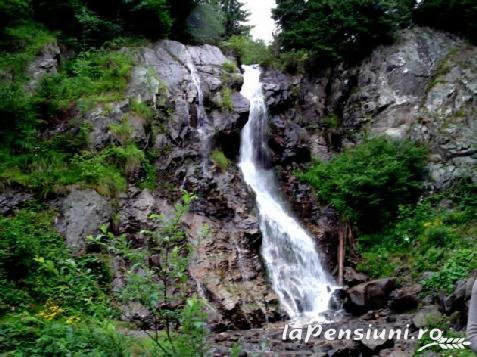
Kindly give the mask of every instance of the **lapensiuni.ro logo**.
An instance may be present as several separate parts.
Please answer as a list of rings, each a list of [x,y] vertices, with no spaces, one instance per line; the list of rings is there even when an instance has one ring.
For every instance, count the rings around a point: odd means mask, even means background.
[[[365,328],[348,329],[344,328],[337,329],[319,324],[314,324],[303,327],[295,327],[288,325],[284,327],[282,335],[282,340],[301,341],[307,343],[312,339],[319,339],[323,338],[328,341],[339,340],[353,340],[357,341],[364,340],[388,340],[392,339],[397,340],[417,341],[424,339],[432,341],[420,347],[417,351],[420,352],[435,346],[444,350],[451,350],[464,349],[471,344],[463,337],[445,337],[443,331],[439,329],[420,329],[411,332],[409,324],[402,328],[383,328],[375,327],[370,324]]]

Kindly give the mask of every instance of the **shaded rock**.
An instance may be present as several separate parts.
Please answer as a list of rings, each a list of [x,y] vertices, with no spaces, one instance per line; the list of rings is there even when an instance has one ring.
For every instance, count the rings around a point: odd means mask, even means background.
[[[456,287],[453,293],[446,297],[443,302],[443,306],[446,313],[451,313],[455,311],[467,311],[466,302],[470,299],[472,291],[473,286],[475,281],[475,276],[465,280],[460,280],[456,283]]]
[[[0,215],[13,214],[17,209],[21,207],[22,204],[28,201],[33,198],[33,194],[26,192],[17,191],[13,190],[7,190],[0,193]]]
[[[350,287],[363,283],[369,280],[369,277],[362,273],[358,272],[352,268],[350,267],[345,267],[344,270],[343,278],[344,284]]]
[[[132,189],[130,189],[127,198],[125,197],[121,199],[121,206],[119,212],[119,222],[118,233],[133,232],[137,232],[142,229],[151,228],[151,221],[149,218],[149,214],[155,213],[154,210],[157,204],[154,197],[149,190],[146,189],[141,191]]]
[[[386,278],[384,279],[375,280],[360,284],[348,289],[348,299],[345,305],[345,309],[350,312],[356,314],[362,313],[373,309],[377,309],[385,306],[389,295],[395,286],[395,278]]]
[[[442,318],[442,315],[437,305],[429,305],[425,306],[418,311],[413,318],[413,323],[417,328],[421,328],[430,325],[434,325],[440,322]]]
[[[29,63],[26,69],[26,76],[28,80],[26,87],[27,92],[32,93],[34,92],[41,80],[43,78],[47,75],[55,74],[57,73],[60,60],[60,49],[56,42],[52,42],[43,47],[33,61]]]
[[[110,202],[93,190],[74,190],[63,199],[60,205],[60,215],[56,220],[56,226],[58,230],[65,238],[66,245],[76,254],[84,252],[86,246],[85,237],[97,233],[100,226],[109,222],[113,211]]]
[[[398,312],[403,312],[411,310],[417,307],[419,302],[419,294],[422,290],[422,286],[419,284],[413,284],[415,285],[405,287],[395,290],[390,294],[389,299],[389,306],[393,311]]]
[[[90,148],[94,150],[99,150],[110,144],[123,144],[132,139],[139,147],[143,148],[147,146],[149,139],[146,130],[147,124],[145,120],[136,114],[131,112],[128,101],[121,101],[99,106],[85,115],[84,121],[90,125],[92,129],[89,135],[88,140]],[[127,134],[123,134],[123,129],[119,134],[115,132],[114,126],[122,126],[127,129]]]

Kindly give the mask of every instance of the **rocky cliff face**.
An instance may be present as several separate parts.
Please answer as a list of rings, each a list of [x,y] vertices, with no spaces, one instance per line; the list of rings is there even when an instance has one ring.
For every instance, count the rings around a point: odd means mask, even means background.
[[[292,156],[292,162],[308,161],[310,156],[327,159],[335,149],[355,143],[366,135],[385,135],[416,140],[429,146],[431,154],[429,189],[442,189],[464,175],[476,175],[468,169],[475,163],[476,105],[475,101],[477,62],[475,58],[477,49],[452,36],[425,28],[414,28],[403,32],[395,44],[378,48],[358,66],[350,68],[340,66],[323,74],[321,78],[310,79],[305,76],[288,76],[272,71],[264,74],[265,88],[271,110],[273,130],[271,147],[278,153],[285,153],[280,156],[281,164],[288,165]]]
[[[210,306],[210,322],[216,330],[253,328],[281,317],[276,297],[271,288],[260,256],[261,239],[253,196],[246,186],[236,165],[240,144],[240,132],[248,119],[249,102],[238,93],[243,80],[240,71],[226,64],[230,61],[214,46],[193,47],[170,41],[163,41],[139,51],[128,92],[124,100],[98,107],[83,116],[83,120],[91,124],[90,147],[98,149],[117,139],[110,130],[110,124],[120,124],[126,115],[133,130],[132,137],[141,148],[152,148],[156,156],[155,164],[158,174],[157,190],[152,191],[136,188],[133,174],[128,191],[111,200],[86,190],[75,190],[56,203],[61,212],[57,220],[58,229],[65,235],[67,244],[80,255],[85,246],[84,237],[95,233],[100,225],[110,223],[117,234],[125,234],[137,244],[141,244],[140,229],[149,228],[148,214],[168,212],[185,189],[198,196],[184,222],[189,238],[196,248],[189,271],[194,284],[190,288],[206,297]],[[309,188],[296,180],[291,173],[314,158],[329,159],[343,147],[356,143],[365,135],[388,135],[422,141],[431,147],[429,190],[443,188],[464,175],[476,173],[470,169],[475,162],[477,68],[476,49],[451,36],[420,27],[405,31],[395,44],[377,49],[357,67],[324,69],[321,76],[289,75],[267,69],[262,77],[270,118],[269,144],[271,151],[271,160],[291,206],[317,240],[323,258],[331,270],[335,267],[338,218],[333,210],[318,204]],[[47,50],[30,68],[35,78],[57,67],[50,65],[58,53]],[[149,123],[131,110],[131,98],[147,103],[155,109],[155,119]],[[199,134],[199,92],[192,76],[193,67],[198,76],[207,118],[205,125],[206,139]],[[5,212],[13,210],[16,203],[29,198],[9,191],[0,198]],[[211,159],[209,153],[220,149],[231,163],[226,169]],[[123,262],[115,261],[114,288],[122,284]],[[133,319],[131,308],[124,316]],[[224,104],[227,95],[231,103]]]

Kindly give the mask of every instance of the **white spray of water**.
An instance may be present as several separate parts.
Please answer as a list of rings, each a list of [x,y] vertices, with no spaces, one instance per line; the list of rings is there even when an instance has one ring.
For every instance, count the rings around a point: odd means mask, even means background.
[[[260,80],[260,70],[258,66],[244,66],[244,82],[241,93],[250,100],[250,114],[249,119],[242,132],[240,159],[239,165],[245,180],[255,193],[261,229],[263,237],[262,246],[262,254],[267,266],[274,290],[278,294],[281,304],[293,320],[306,321],[312,321],[325,320],[322,314],[329,309],[329,304],[335,285],[332,278],[325,272],[322,266],[312,237],[304,230],[296,219],[285,209],[285,205],[281,202],[272,170],[267,170],[261,165],[266,148],[264,131],[267,125],[268,117]]]

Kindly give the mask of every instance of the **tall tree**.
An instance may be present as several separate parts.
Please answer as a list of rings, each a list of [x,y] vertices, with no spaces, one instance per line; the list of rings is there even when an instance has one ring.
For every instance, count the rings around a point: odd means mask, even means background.
[[[251,26],[245,24],[247,23],[250,12],[244,8],[244,4],[239,0],[220,0],[220,6],[224,15],[224,26],[225,30],[224,35],[227,39],[228,38],[235,35],[248,35],[250,32]]]
[[[280,28],[279,38],[280,44],[285,50],[305,50],[311,52],[315,58],[324,61],[356,60],[365,55],[376,45],[391,40],[395,30],[409,21],[412,7],[414,0],[307,0],[278,0],[276,9],[272,13]]]

